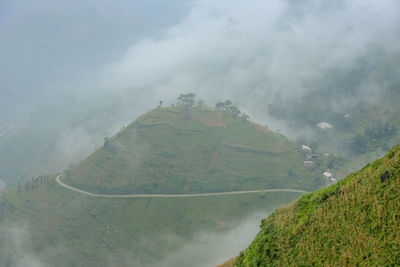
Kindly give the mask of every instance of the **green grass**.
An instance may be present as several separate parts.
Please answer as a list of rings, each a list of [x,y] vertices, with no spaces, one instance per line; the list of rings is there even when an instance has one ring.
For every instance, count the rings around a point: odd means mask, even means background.
[[[66,183],[91,192],[120,194],[137,193],[170,193],[211,192],[268,188],[296,188],[308,190],[318,187],[321,183],[321,170],[310,170],[303,167],[303,154],[296,146],[283,136],[272,132],[252,122],[233,117],[230,113],[209,108],[197,108],[187,109],[180,107],[158,108],[145,114],[111,138],[105,145],[96,151],[87,159],[69,171],[64,179]],[[288,173],[290,167],[292,172]]]
[[[262,222],[261,230],[250,246],[240,255],[236,262],[236,266],[398,266],[400,262],[400,163],[400,146],[396,146],[387,156],[368,165],[361,170],[350,175],[336,184],[312,193],[302,196],[298,201],[278,210]],[[387,170],[391,176],[385,181],[381,183],[381,177]]]
[[[321,168],[306,169],[303,165],[303,152],[286,138],[252,122],[233,117],[230,113],[208,108],[187,109],[175,107],[155,109],[143,115],[111,138],[84,161],[66,172],[62,180],[66,183],[91,192],[122,194],[131,193],[178,193],[230,191],[252,189],[283,188],[313,189],[319,185]],[[148,198],[140,199],[106,199],[89,197],[63,188],[56,184],[53,177],[50,181],[28,191],[22,185],[19,191],[16,187],[0,197],[0,266],[8,266],[25,255],[33,255],[50,266],[103,266],[111,261],[117,266],[126,266],[125,259],[133,255],[136,260],[145,265],[161,259],[170,252],[182,246],[200,232],[224,233],[231,229],[243,219],[257,211],[269,212],[278,206],[296,199],[300,194],[277,192],[226,196],[167,199]],[[22,246],[12,245],[15,240],[12,234],[14,228],[27,233],[21,236],[25,240]]]
[[[241,218],[245,218],[257,211],[269,212],[280,205],[290,202],[300,195],[296,193],[261,193],[245,195],[209,197],[205,198],[165,199],[102,199],[89,197],[64,189],[51,180],[51,184],[43,184],[37,188],[28,192],[23,189],[19,193],[16,188],[1,196],[0,201],[0,266],[7,266],[6,261],[15,261],[22,253],[10,246],[9,230],[21,225],[26,228],[29,235],[23,237],[30,242],[25,243],[24,253],[29,253],[50,266],[104,266],[104,262],[112,259],[117,266],[125,266],[124,260],[127,252],[140,262],[148,264],[157,261],[176,248],[182,246],[184,241],[192,240],[199,231],[224,233],[239,223]],[[145,244],[150,240],[154,241],[150,246]],[[175,238],[168,239],[168,236],[175,236]]]

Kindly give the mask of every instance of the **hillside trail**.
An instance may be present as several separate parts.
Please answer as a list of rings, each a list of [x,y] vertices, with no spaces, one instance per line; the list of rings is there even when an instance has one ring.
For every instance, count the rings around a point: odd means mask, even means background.
[[[236,191],[225,192],[205,193],[179,194],[127,194],[123,195],[103,194],[97,194],[88,192],[68,185],[64,183],[60,180],[61,174],[56,177],[56,182],[61,186],[72,191],[80,193],[90,197],[107,198],[167,198],[177,198],[200,197],[220,196],[229,195],[233,195],[246,194],[266,192],[291,192],[304,194],[310,192],[296,189],[262,189],[258,190]]]

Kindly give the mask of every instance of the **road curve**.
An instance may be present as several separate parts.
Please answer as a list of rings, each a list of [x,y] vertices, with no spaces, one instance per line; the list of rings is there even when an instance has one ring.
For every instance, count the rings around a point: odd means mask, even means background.
[[[301,194],[309,193],[308,191],[293,189],[263,189],[259,190],[237,191],[226,192],[206,193],[182,194],[133,194],[119,195],[97,194],[91,193],[68,185],[64,183],[60,180],[61,174],[56,177],[56,182],[61,186],[67,189],[89,196],[93,197],[106,198],[150,198],[148,197],[155,198],[173,198],[196,197],[204,197],[215,196],[232,195],[247,194],[265,192],[286,192],[303,193]]]

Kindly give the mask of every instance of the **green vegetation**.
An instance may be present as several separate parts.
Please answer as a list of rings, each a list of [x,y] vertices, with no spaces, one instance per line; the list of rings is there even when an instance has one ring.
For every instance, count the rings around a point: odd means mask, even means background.
[[[400,265],[400,201],[399,197],[400,179],[400,145],[393,149],[383,158],[369,164],[361,170],[350,175],[336,184],[312,193],[302,196],[298,201],[278,210],[262,222],[261,231],[247,249],[241,253],[236,262],[236,266],[396,266]]]
[[[142,265],[154,263],[194,238],[198,232],[224,233],[236,226],[240,220],[260,211],[268,212],[281,205],[297,198],[300,194],[277,192],[239,195],[174,199],[143,198],[139,199],[105,199],[86,196],[58,186],[53,177],[46,176],[33,179],[0,196],[0,266],[12,266],[27,255],[34,255],[35,259],[49,266],[101,266],[113,264],[117,266],[132,266],[132,262]],[[200,105],[194,106],[190,95],[188,99],[181,97],[182,105],[168,108],[160,107],[143,115],[114,136],[105,139],[104,146],[95,151],[89,158],[64,173],[63,179],[66,183],[91,192],[112,193],[174,193],[209,192],[272,188],[295,188],[309,190],[320,185],[320,169],[308,169],[303,166],[303,151],[284,137],[245,119],[236,116],[228,110],[217,110]]]
[[[60,171],[65,169],[70,164],[75,164],[86,158],[91,151],[91,147],[107,134],[107,129],[115,123],[116,118],[123,118],[122,108],[119,101],[109,97],[106,101],[97,99],[92,103],[82,103],[66,99],[62,102],[52,105],[44,105],[39,107],[32,113],[27,121],[21,122],[17,121],[17,126],[13,134],[0,137],[0,179],[6,182],[8,187],[16,185],[18,181],[22,182],[31,177]],[[81,138],[84,140],[75,140],[71,139],[71,142],[64,145],[63,140],[70,135],[73,138]],[[95,143],[89,145],[84,139],[89,135]],[[66,154],[65,149],[71,151]]]
[[[320,152],[334,152],[346,158],[347,169],[359,169],[361,161],[364,164],[383,155],[391,148],[400,142],[400,82],[398,71],[400,54],[392,55],[374,51],[378,53],[372,53],[361,58],[351,66],[335,68],[323,72],[312,81],[308,81],[306,85],[307,93],[301,97],[287,97],[276,94],[268,107],[268,111],[271,116],[285,123],[290,131],[297,133],[304,132],[303,138],[311,142],[318,142]],[[316,125],[321,122],[326,122],[332,125],[333,129],[319,129]]]
[[[320,187],[323,183],[321,176],[322,166],[310,169],[303,167],[303,152],[282,135],[276,134],[255,123],[248,121],[246,116],[240,117],[233,111],[230,103],[224,105],[230,110],[219,110],[201,106],[194,107],[194,94],[179,96],[177,107],[158,108],[143,115],[111,138],[106,138],[103,146],[82,162],[67,172],[62,179],[68,184],[95,193],[119,194],[138,193],[190,193],[232,191],[271,188],[293,188],[311,190]]]
[[[132,266],[132,262],[136,262],[139,267],[156,262],[194,238],[198,232],[221,233],[227,232],[243,219],[255,212],[269,212],[280,205],[292,201],[298,197],[298,193],[261,193],[245,195],[209,197],[204,198],[166,199],[149,198],[141,199],[102,199],[85,196],[60,187],[52,178],[49,183],[40,183],[32,189],[27,189],[22,185],[20,192],[15,188],[0,197],[0,266],[11,266],[25,255],[33,255],[39,261],[49,266]],[[22,247],[13,245],[20,239],[24,240]]]

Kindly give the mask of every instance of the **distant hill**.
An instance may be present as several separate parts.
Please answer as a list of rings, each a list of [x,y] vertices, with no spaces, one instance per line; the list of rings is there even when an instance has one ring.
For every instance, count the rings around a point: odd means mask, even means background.
[[[279,209],[262,222],[261,230],[249,247],[241,253],[236,261],[236,266],[385,266],[400,266],[400,146],[396,146],[383,158],[369,164],[361,170],[350,175],[336,184],[312,193],[303,196],[296,202]]]
[[[390,54],[380,50],[368,54],[356,60],[354,65],[345,67],[339,65],[327,71],[323,71],[313,79],[307,81],[305,94],[301,96],[295,95],[283,96],[276,94],[268,107],[268,114],[286,126],[286,133],[296,139],[302,144],[314,145],[320,151],[325,151],[335,153],[346,159],[344,164],[334,164],[335,171],[340,173],[341,178],[387,153],[391,148],[400,143],[400,79],[399,71],[400,53]],[[322,123],[328,123],[332,128],[317,127]]]
[[[246,119],[240,118],[229,112],[205,107],[170,107],[168,108],[158,108],[144,114],[114,136],[105,140],[104,146],[97,150],[85,160],[67,172],[62,179],[65,183],[91,192],[120,194],[137,193],[192,193],[230,191],[269,188],[291,188],[306,189],[315,188],[321,184],[321,172],[312,172],[303,166],[304,155],[300,149],[286,138]]]

